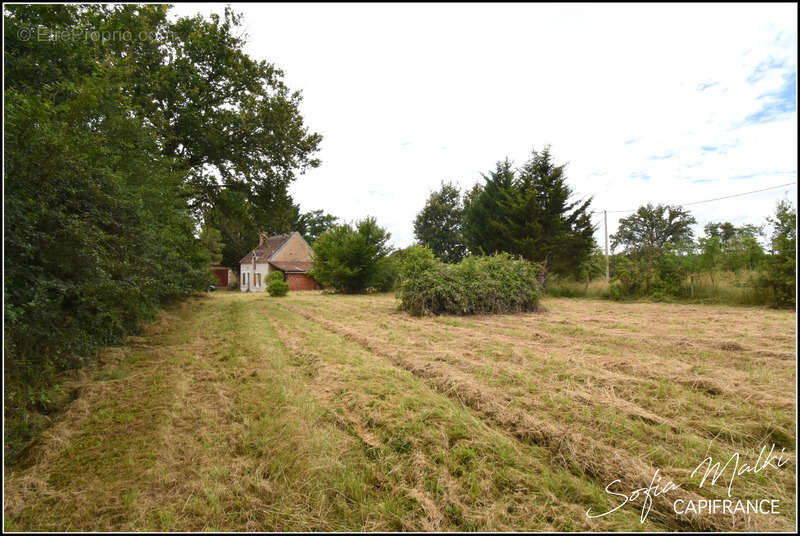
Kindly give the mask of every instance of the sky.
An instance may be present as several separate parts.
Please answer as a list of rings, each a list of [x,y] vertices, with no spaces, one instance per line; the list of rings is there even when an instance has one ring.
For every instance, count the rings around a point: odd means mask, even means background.
[[[445,179],[468,189],[505,157],[521,166],[533,151],[549,145],[556,164],[566,164],[565,175],[577,198],[593,197],[592,210],[609,210],[607,231],[613,235],[624,212],[648,203],[683,204],[797,182],[797,5],[793,4],[295,4],[233,4],[233,9],[243,14],[242,33],[247,35],[246,53],[282,68],[286,85],[303,93],[301,112],[310,130],[322,134],[319,168],[308,170],[289,189],[303,211],[322,210],[349,222],[372,214],[391,233],[396,248],[414,243],[413,221],[431,192]],[[710,220],[763,225],[780,198],[796,199],[796,185],[722,201],[688,206],[698,221],[696,233]],[[177,16],[224,12],[224,4],[179,4],[171,11]],[[595,214],[597,243],[603,246],[603,214]]]

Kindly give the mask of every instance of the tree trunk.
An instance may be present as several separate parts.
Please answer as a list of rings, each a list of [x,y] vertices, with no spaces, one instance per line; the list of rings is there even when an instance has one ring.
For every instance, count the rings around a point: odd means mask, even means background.
[[[544,288],[546,283],[547,267],[547,260],[545,260],[542,264],[540,269],[537,274],[537,278],[541,286]]]

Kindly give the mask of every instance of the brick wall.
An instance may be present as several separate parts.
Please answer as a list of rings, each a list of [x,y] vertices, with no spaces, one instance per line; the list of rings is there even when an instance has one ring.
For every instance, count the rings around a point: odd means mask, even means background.
[[[319,288],[313,278],[308,275],[299,273],[290,273],[286,275],[286,279],[289,285],[289,289],[292,291],[307,290],[315,290]]]

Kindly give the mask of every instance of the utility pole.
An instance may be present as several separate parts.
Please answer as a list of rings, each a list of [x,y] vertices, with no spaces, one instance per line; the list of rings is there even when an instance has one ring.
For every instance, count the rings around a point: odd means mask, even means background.
[[[606,278],[608,282],[610,280],[609,263],[608,235],[607,222],[607,212],[604,208],[604,220],[605,242],[606,269]]]

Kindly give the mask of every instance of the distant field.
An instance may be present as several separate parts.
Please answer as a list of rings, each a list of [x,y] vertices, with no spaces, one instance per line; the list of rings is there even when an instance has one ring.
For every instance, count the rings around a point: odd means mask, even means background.
[[[293,293],[286,297],[221,292],[174,307],[126,347],[105,351],[103,366],[75,385],[81,393],[62,417],[29,450],[25,463],[5,471],[5,530],[207,530],[230,531],[273,530],[458,530],[529,531],[792,530],[795,522],[795,312],[753,308],[546,298],[540,313],[498,316],[414,318],[398,311],[392,295],[351,296]],[[762,445],[774,444],[786,464],[737,475],[728,492],[731,469],[714,485],[688,476],[707,455],[724,464],[736,453],[753,467]],[[779,515],[677,515],[672,505],[702,499],[779,500]],[[640,522],[642,497],[604,517],[586,517],[610,510],[625,500],[604,490],[609,483],[618,494],[649,486],[657,469],[663,486],[670,479],[681,487],[654,497],[644,525]]]

